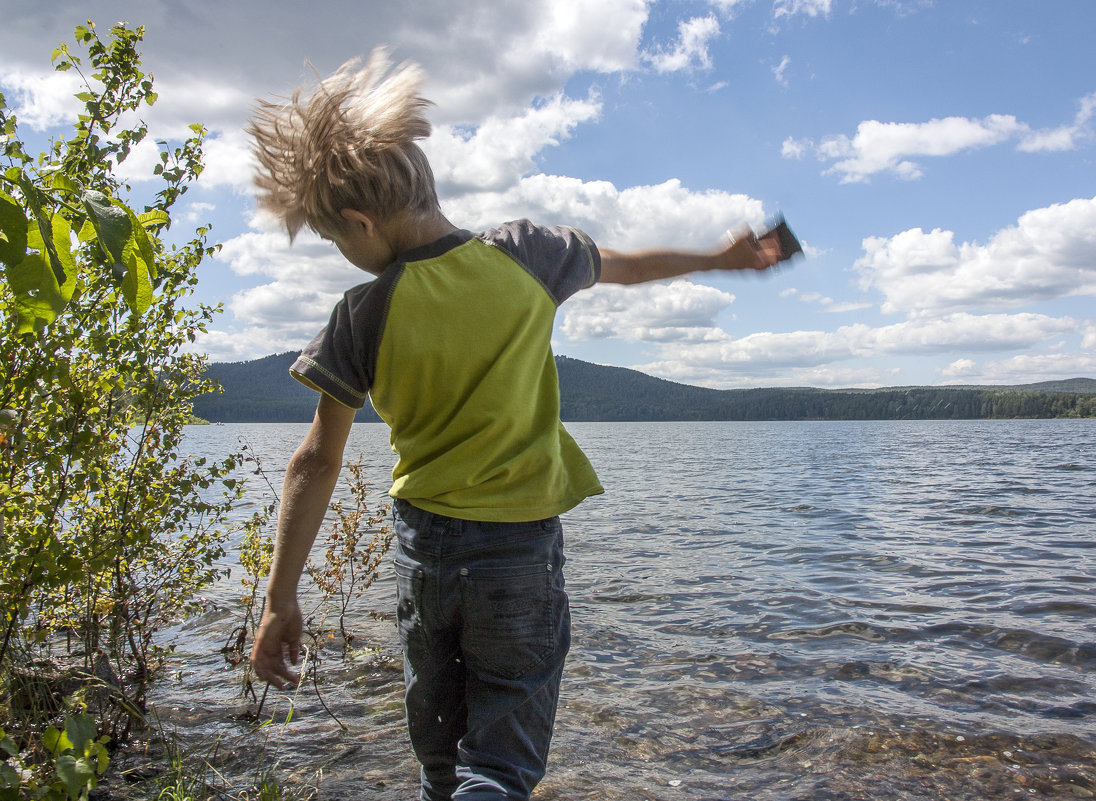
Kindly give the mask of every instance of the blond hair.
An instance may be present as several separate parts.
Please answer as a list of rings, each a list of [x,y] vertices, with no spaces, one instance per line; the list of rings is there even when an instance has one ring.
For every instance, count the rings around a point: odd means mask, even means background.
[[[357,58],[347,62],[329,77],[320,81],[308,98],[299,87],[286,104],[259,101],[247,131],[254,139],[253,150],[259,165],[255,174],[259,207],[274,214],[284,224],[292,239],[305,226],[327,236],[342,229],[341,209],[348,208],[379,215],[383,219],[405,210],[426,214],[438,208],[434,177],[426,157],[414,140],[429,136],[431,126],[424,113],[429,101],[418,95],[425,73],[414,63],[405,63],[386,77],[391,65],[386,48],[375,49],[362,69]]]

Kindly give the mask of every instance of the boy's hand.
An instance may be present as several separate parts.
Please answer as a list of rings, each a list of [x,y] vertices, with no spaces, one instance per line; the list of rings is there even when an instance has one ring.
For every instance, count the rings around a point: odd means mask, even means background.
[[[284,690],[296,685],[300,679],[300,675],[291,671],[286,661],[286,655],[290,664],[297,665],[300,653],[300,642],[303,625],[303,620],[298,603],[295,599],[288,603],[272,604],[269,600],[258,628],[250,657],[250,663],[258,678]]]
[[[748,227],[743,226],[732,232],[730,243],[714,256],[714,265],[711,269],[724,270],[752,270],[760,272],[768,270],[784,259],[778,234],[775,230],[758,237],[752,233]]]

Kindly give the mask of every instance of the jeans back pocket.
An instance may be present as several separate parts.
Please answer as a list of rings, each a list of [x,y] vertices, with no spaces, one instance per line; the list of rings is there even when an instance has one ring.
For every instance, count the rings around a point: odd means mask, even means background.
[[[461,586],[464,621],[462,649],[468,661],[479,669],[506,679],[517,679],[533,669],[555,652],[567,609],[562,573],[549,563],[521,566],[468,568],[461,570]]]

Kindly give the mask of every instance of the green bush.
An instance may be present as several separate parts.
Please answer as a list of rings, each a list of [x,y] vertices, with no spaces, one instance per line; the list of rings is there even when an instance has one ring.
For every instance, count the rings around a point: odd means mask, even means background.
[[[58,714],[61,698],[81,687],[97,731],[118,741],[141,716],[149,681],[162,656],[154,637],[164,626],[196,610],[198,593],[218,577],[227,512],[242,489],[234,481],[235,456],[219,462],[186,457],[178,451],[194,397],[213,389],[203,377],[205,358],[184,351],[219,310],[202,304],[188,305],[199,263],[216,251],[203,227],[181,244],[168,244],[172,207],[201,172],[204,127],[191,125],[191,137],[176,147],[160,142],[159,189],[138,212],[115,170],[147,134],[143,122],[126,129],[119,120],[156,101],[152,78],[142,72],[138,46],[144,31],[116,24],[102,40],[90,22],[74,31],[81,56],[62,45],[52,53],[56,69],[77,71],[84,80],[82,108],[69,137],[52,140],[47,151],[31,157],[19,133],[17,118],[0,95],[0,354],[0,596],[6,614],[0,625],[0,661],[10,741],[48,753],[49,743],[34,744],[27,716]]]

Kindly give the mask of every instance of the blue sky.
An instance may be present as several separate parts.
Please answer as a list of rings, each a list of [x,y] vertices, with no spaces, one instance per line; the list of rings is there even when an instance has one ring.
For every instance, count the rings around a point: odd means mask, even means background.
[[[255,96],[286,95],[309,77],[309,62],[323,74],[383,43],[426,68],[435,134],[424,145],[435,167],[444,209],[455,224],[475,230],[518,217],[580,226],[605,247],[624,249],[663,245],[707,250],[736,222],[758,225],[781,211],[807,246],[808,256],[770,277],[707,274],[640,288],[595,287],[561,307],[554,339],[557,354],[638,369],[676,381],[719,387],[1018,383],[1096,374],[1096,48],[1096,4],[1070,0],[579,0],[346,2],[97,0],[92,13],[100,30],[121,19],[146,26],[145,65],[155,76],[161,101],[144,115],[153,135],[127,168],[138,193],[156,158],[152,139],[179,139],[192,121],[209,126],[206,173],[177,209],[188,225],[211,223],[222,254],[201,268],[199,299],[226,305],[202,347],[221,362],[298,349],[320,328],[340,293],[363,279],[330,245],[304,235],[294,244],[253,211],[245,123]],[[0,40],[0,84],[27,137],[43,143],[74,111],[72,75],[51,72],[48,53],[88,16],[88,3],[6,0]]]

